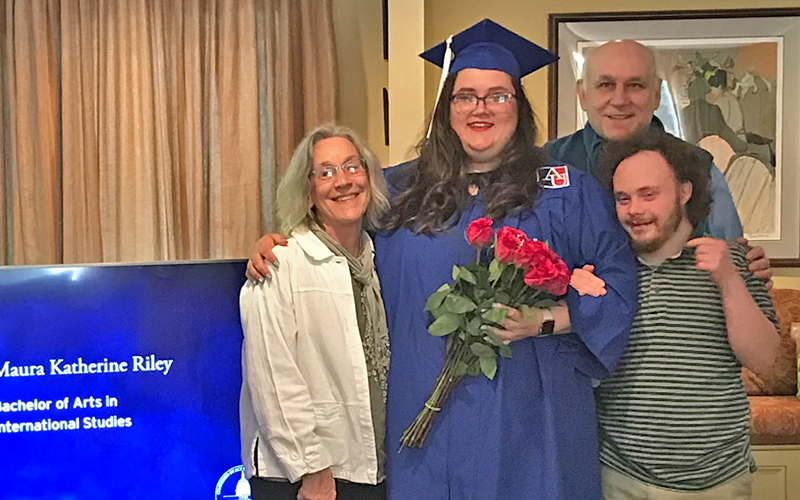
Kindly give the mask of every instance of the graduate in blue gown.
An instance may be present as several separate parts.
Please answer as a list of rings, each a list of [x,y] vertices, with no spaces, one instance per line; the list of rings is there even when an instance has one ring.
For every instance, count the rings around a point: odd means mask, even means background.
[[[450,55],[442,44],[421,55],[444,68],[446,76],[433,116],[430,137],[420,142],[418,159],[386,170],[393,204],[386,228],[375,236],[376,260],[386,310],[392,351],[387,404],[387,479],[390,500],[482,500],[491,499],[594,500],[600,498],[600,479],[592,378],[605,378],[623,352],[638,300],[634,259],[623,230],[618,225],[609,194],[589,175],[562,165],[545,165],[541,150],[534,146],[536,134],[533,115],[519,78],[554,60],[548,52],[486,19],[452,38]],[[444,362],[446,339],[432,336],[426,330],[433,318],[423,310],[427,296],[451,279],[452,266],[473,262],[476,253],[463,237],[468,223],[484,215],[495,219],[497,228],[506,225],[523,230],[529,237],[547,241],[572,269],[589,264],[606,284],[606,295],[595,297],[571,291],[553,311],[511,312],[501,336],[512,340],[512,359],[500,359],[496,378],[464,377],[444,404],[423,447],[398,451],[400,436],[426,402]],[[556,324],[554,334],[541,335],[543,320],[552,316]],[[444,62],[453,54],[452,66]]]
[[[391,347],[387,408],[387,483],[389,500],[600,500],[600,478],[592,379],[606,378],[623,352],[637,304],[637,280],[634,259],[625,234],[617,222],[611,198],[591,176],[563,165],[545,165],[543,151],[535,146],[536,132],[533,113],[519,79],[556,59],[552,54],[487,19],[453,37],[449,47],[442,43],[422,55],[445,70],[429,137],[420,142],[417,160],[385,170],[393,205],[385,229],[375,235],[376,264],[386,309]],[[423,310],[427,296],[451,278],[452,265],[473,262],[476,250],[468,245],[463,234],[469,222],[484,215],[495,219],[497,228],[506,225],[521,229],[529,236],[547,241],[572,270],[593,264],[595,274],[606,283],[604,296],[579,295],[573,288],[553,310],[510,311],[499,335],[511,341],[512,359],[499,359],[496,378],[464,377],[443,406],[422,449],[400,448],[400,436],[423,406],[445,361],[445,339],[427,333],[432,317]],[[269,234],[259,241],[248,264],[248,275],[252,280],[268,276],[264,258],[275,261],[268,249],[281,237]],[[541,329],[552,316],[553,334],[544,334]]]

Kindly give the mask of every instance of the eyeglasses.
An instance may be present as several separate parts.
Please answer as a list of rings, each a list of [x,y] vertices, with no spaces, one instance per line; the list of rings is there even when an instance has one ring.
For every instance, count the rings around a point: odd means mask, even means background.
[[[310,177],[313,177],[319,180],[331,180],[335,178],[339,170],[341,170],[349,176],[357,176],[364,175],[366,171],[362,161],[360,160],[351,160],[340,166],[330,165],[321,166],[310,173]]]
[[[504,109],[516,96],[511,93],[495,93],[480,97],[474,94],[461,93],[450,96],[450,100],[456,112],[461,113],[469,112],[477,108],[478,103],[482,101],[487,108],[494,111],[499,111]]]

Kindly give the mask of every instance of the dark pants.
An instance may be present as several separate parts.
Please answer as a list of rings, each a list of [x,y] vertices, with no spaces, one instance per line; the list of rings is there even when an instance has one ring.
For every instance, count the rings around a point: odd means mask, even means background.
[[[295,500],[302,482],[292,483],[266,479],[258,477],[251,477],[250,480],[252,500]],[[336,480],[337,500],[387,500],[385,481],[377,485],[362,484]]]

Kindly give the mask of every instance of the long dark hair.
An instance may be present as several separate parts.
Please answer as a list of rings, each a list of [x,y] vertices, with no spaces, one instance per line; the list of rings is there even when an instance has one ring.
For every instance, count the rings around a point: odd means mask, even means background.
[[[431,235],[445,231],[456,224],[460,215],[470,203],[472,197],[468,194],[470,161],[457,134],[450,126],[450,97],[454,89],[456,74],[451,74],[446,80],[432,119],[433,125],[430,139],[423,138],[417,146],[419,158],[400,174],[403,178],[389,180],[402,188],[401,193],[392,200],[391,209],[383,228],[391,231],[405,226],[416,233]],[[518,116],[518,123],[510,141],[501,153],[499,167],[490,173],[482,174],[487,184],[481,190],[484,200],[484,215],[496,220],[508,215],[517,214],[531,206],[539,189],[536,172],[544,163],[544,153],[535,144],[537,133],[533,111],[521,85],[515,80],[513,84],[516,93]]]

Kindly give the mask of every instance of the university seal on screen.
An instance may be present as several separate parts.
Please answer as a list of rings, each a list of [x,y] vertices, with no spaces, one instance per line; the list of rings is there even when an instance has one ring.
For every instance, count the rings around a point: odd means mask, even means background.
[[[220,478],[217,483],[215,491],[215,500],[229,499],[234,500],[251,500],[251,491],[249,483],[244,474],[245,469],[243,465],[239,465],[228,469]]]

